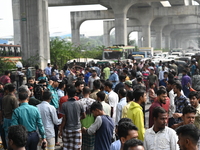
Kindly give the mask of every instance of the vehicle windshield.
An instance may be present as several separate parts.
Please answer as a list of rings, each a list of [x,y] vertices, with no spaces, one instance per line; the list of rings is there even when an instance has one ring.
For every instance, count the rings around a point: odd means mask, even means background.
[[[121,52],[104,52],[103,55],[104,55],[104,59],[117,59],[121,58],[123,53]]]

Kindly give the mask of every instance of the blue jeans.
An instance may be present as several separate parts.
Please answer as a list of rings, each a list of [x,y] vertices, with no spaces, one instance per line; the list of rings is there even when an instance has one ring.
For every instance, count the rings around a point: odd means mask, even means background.
[[[11,125],[11,123],[12,119],[10,119],[4,118],[3,123],[3,127],[5,134],[6,142],[8,145],[7,135],[8,137],[8,129]]]
[[[36,131],[34,132],[28,132],[28,138],[26,146],[26,150],[37,150],[37,148],[39,141],[39,137],[37,132]]]

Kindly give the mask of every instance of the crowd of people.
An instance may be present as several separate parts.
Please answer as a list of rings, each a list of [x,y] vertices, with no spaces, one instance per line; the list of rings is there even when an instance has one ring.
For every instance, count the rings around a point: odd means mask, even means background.
[[[33,150],[42,149],[53,150],[56,146],[60,146],[65,150],[166,150],[195,150],[200,149],[199,133],[200,125],[200,96],[199,89],[200,77],[197,63],[193,60],[191,65],[179,72],[179,68],[173,60],[171,62],[165,63],[161,62],[157,65],[149,61],[142,61],[139,63],[135,63],[128,61],[124,63],[120,62],[98,66],[97,64],[84,68],[75,64],[71,68],[66,65],[60,71],[58,65],[51,66],[50,62],[43,71],[37,67],[34,77],[28,67],[26,67],[26,72],[18,69],[27,79],[26,83],[21,81],[17,87],[10,79],[11,72],[6,71],[4,75],[0,77],[0,118],[1,122],[0,131],[4,149],[12,149],[16,150],[20,149]],[[148,121],[145,117],[146,112],[149,112]],[[145,104],[150,104],[149,109],[145,109]],[[59,143],[58,138],[62,138],[62,145]],[[182,73],[182,77],[177,76]]]

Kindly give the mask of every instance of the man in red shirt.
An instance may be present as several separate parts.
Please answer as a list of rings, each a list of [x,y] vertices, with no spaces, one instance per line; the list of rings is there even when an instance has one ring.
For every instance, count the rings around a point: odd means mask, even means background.
[[[4,85],[8,83],[11,83],[10,76],[11,72],[10,74],[10,71],[5,71],[5,74],[4,75],[0,77],[0,82]]]
[[[160,88],[157,92],[157,100],[153,103],[149,109],[149,128],[151,128],[152,127],[154,123],[153,116],[153,112],[154,108],[159,107],[159,106],[162,107],[162,104],[166,104],[167,92],[167,91],[161,88],[161,90]]]

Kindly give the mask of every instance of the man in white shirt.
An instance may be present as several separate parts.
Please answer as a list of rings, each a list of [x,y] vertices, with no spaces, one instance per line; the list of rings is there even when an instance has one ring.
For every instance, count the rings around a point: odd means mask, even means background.
[[[111,82],[107,81],[104,85],[105,85],[105,91],[109,92],[108,93],[108,98],[109,104],[111,107],[111,116],[113,120],[113,122],[115,122],[116,114],[116,107],[118,103],[119,99],[118,94],[113,91],[112,88],[113,84]]]
[[[88,80],[88,84],[91,90],[93,90],[93,82],[96,80],[100,80],[100,79],[97,75],[97,74],[96,70],[92,70],[92,74],[89,78]]]
[[[178,138],[175,131],[172,129],[166,126],[168,118],[168,115],[165,109],[161,107],[156,107],[153,111],[154,124],[155,125],[148,129],[147,129],[145,133],[144,144],[145,150],[153,150],[151,149],[160,150],[179,150],[179,148],[177,144]]]
[[[102,103],[104,113],[109,116],[111,115],[111,106],[104,101],[104,100],[106,96],[106,95],[103,91],[99,91],[96,95],[97,95],[97,101],[101,102],[101,105]]]
[[[43,102],[41,104],[37,105],[37,107],[41,115],[42,121],[44,126],[46,138],[47,140],[47,149],[50,150],[50,149],[54,150],[55,144],[55,135],[54,124],[57,125],[61,124],[62,120],[63,119],[58,119],[55,107],[49,104],[51,100],[52,96],[52,93],[49,91],[44,91],[43,94]]]
[[[59,101],[61,97],[66,96],[64,94],[64,90],[66,86],[65,87],[65,83],[61,82],[58,87],[57,93],[58,95]]]
[[[126,95],[127,92],[125,88],[120,88],[122,89],[119,89],[118,93],[120,100],[118,104],[117,105],[116,110],[116,114],[115,125],[118,125],[119,120],[122,118],[122,111],[123,107],[127,104]]]

